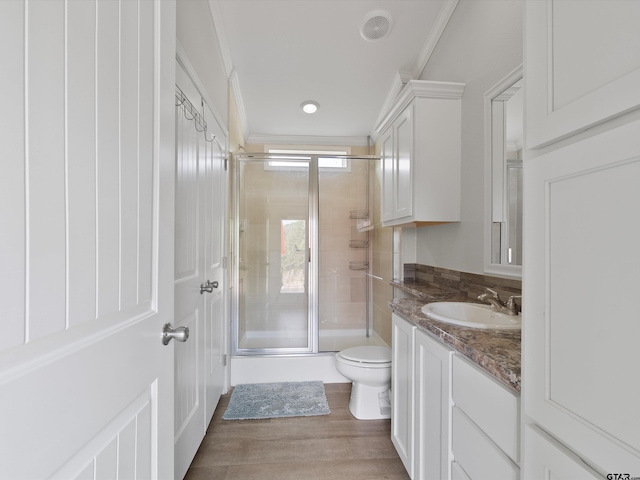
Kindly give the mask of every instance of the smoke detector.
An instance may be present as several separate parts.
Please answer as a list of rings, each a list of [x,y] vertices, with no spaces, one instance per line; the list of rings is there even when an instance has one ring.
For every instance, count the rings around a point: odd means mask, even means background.
[[[377,11],[373,11],[366,15],[361,25],[360,33],[363,38],[368,41],[376,41],[381,39],[388,35],[391,30],[393,24],[393,20],[390,14],[384,11],[379,10]]]

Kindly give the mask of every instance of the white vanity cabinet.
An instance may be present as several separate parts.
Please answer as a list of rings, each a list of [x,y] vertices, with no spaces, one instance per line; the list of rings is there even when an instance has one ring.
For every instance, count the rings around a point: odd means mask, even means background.
[[[413,462],[414,458],[413,449],[414,443],[414,340],[417,327],[408,321],[393,313],[392,318],[392,372],[391,403],[392,407],[391,418],[391,438],[397,452],[412,480],[414,476]]]
[[[449,473],[450,403],[450,368],[452,351],[407,320],[393,313],[392,372],[392,440],[411,478],[417,480],[446,480],[451,477]]]
[[[516,480],[520,477],[519,461],[520,438],[520,397],[457,354],[453,356],[451,377],[453,406],[451,412],[452,431],[451,438],[452,463],[451,468],[453,478],[477,480],[487,479]]]
[[[382,166],[381,220],[384,226],[435,224],[460,221],[461,161],[461,99],[465,84],[411,80],[407,83],[394,106],[376,130],[380,133],[380,151]]]
[[[446,480],[450,478],[450,446],[451,430],[450,411],[451,405],[450,368],[453,351],[418,328],[415,338],[414,396],[415,400],[414,415],[414,479],[419,480]]]

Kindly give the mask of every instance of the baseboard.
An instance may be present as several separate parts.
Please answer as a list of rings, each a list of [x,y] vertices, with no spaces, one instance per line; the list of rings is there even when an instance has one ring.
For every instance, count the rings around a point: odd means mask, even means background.
[[[232,357],[230,362],[231,378],[231,386],[240,384],[305,381],[319,380],[325,383],[351,383],[348,379],[343,376],[335,369],[335,354],[316,354],[318,355],[298,356],[242,356]]]

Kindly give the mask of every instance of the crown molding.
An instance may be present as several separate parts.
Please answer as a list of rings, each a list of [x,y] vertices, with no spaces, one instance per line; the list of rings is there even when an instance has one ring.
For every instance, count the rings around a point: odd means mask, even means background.
[[[246,143],[257,145],[275,144],[286,145],[306,145],[329,146],[369,146],[368,137],[362,136],[308,136],[290,135],[291,136],[282,135],[250,134],[247,138]]]
[[[435,22],[423,47],[413,72],[413,79],[418,79],[426,67],[431,56],[436,47],[458,4],[459,0],[446,0],[439,12]]]
[[[410,80],[405,86],[398,96],[396,101],[382,121],[375,127],[377,135],[381,134],[410,103],[416,98],[458,99],[462,97],[465,87],[465,83],[449,82],[444,82],[417,80]]]
[[[209,0],[208,3],[214,25],[215,32],[217,37],[227,77],[235,99],[241,129],[244,139],[248,138],[249,132],[248,121],[245,108],[237,71],[234,67],[229,50],[228,43],[222,19],[222,14],[220,10],[218,1],[214,0]]]
[[[225,32],[222,20],[222,15],[217,1],[213,0],[209,0],[208,4],[214,25],[215,32],[217,37],[227,77],[230,78],[234,69],[229,50]]]
[[[379,125],[383,120],[388,111],[390,111],[398,96],[409,79],[406,72],[403,73],[397,72],[392,81],[392,83],[386,98],[375,122],[374,125]],[[371,138],[377,138],[377,132],[375,127],[371,134]]]
[[[459,0],[445,0],[445,1],[427,38],[412,72],[398,72],[393,81],[386,99],[375,122],[371,137],[375,140],[381,132],[381,125],[386,124],[385,120],[389,117],[400,96],[403,87],[412,80],[417,80],[424,70],[433,52],[458,4]]]
[[[239,81],[238,71],[234,70],[230,76],[229,79],[230,86],[233,93],[236,105],[239,120],[243,136],[245,140],[249,137],[249,129],[247,117]]]

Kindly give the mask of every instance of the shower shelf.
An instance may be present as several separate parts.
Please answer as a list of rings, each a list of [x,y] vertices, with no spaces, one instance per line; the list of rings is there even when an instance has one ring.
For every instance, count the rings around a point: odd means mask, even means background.
[[[363,249],[368,247],[368,241],[364,240],[350,240],[350,245],[349,243],[350,248]]]
[[[349,269],[352,270],[367,270],[369,266],[369,262],[349,262]]]
[[[350,218],[353,219],[368,219],[369,217],[369,212],[367,211],[350,211]]]

